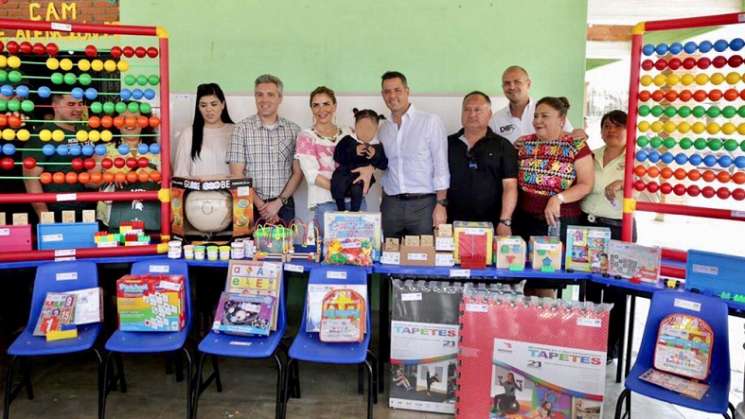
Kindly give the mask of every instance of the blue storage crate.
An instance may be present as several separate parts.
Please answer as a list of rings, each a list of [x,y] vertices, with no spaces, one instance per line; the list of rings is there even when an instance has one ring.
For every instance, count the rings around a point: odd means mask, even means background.
[[[738,299],[745,297],[745,257],[694,250],[689,250],[686,269],[686,289],[697,290],[702,293],[734,300],[736,295],[743,296]]]
[[[95,239],[95,235],[98,231],[98,223],[56,223],[52,224],[37,224],[37,248],[40,250],[53,250],[64,249],[87,248],[96,247]]]

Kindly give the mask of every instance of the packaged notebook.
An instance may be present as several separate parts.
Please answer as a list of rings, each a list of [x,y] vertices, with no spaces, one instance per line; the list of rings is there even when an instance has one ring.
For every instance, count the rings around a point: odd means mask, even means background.
[[[503,418],[573,418],[586,417],[601,418],[604,395],[609,306],[589,303],[566,303],[560,300],[503,296],[487,292],[474,293],[466,286],[461,307],[461,338],[458,360],[458,391],[456,405],[456,417],[464,419]]]
[[[79,325],[88,324],[101,322],[103,318],[103,296],[102,289],[98,287],[92,288],[71,291],[65,293],[75,295],[75,307],[74,324]]]
[[[361,342],[364,336],[366,327],[366,313],[365,298],[354,290],[346,289],[333,289],[323,297],[319,339],[324,342]]]
[[[267,295],[273,297],[273,301],[277,302],[280,296],[282,280],[282,264],[274,262],[260,261],[230,260],[228,270],[228,276],[226,282],[225,291],[231,293],[238,294],[263,296]],[[270,323],[271,331],[276,330],[278,304],[274,304],[272,308]]]
[[[34,336],[44,336],[48,333],[54,331],[61,331],[64,325],[69,325],[74,324],[75,308],[75,300],[76,298],[74,294],[49,292],[46,296],[40,313],[33,333]]]
[[[223,292],[218,303],[212,330],[216,332],[237,335],[261,335],[266,336],[270,334],[273,308],[274,308],[274,297],[267,295],[253,295],[235,294],[227,292]]]
[[[604,227],[568,226],[566,236],[565,269],[584,272],[607,273],[608,269],[608,248],[611,235],[610,228]]]
[[[363,212],[326,212],[324,216],[324,262],[331,264],[346,264],[364,266],[370,266],[374,261],[378,261],[381,253],[382,240],[381,219],[381,213]]]

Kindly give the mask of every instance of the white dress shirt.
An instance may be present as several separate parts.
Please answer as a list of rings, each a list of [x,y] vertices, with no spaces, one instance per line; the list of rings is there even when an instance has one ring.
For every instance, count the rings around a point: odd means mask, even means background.
[[[401,119],[400,127],[391,120],[383,120],[379,129],[378,137],[383,146],[389,163],[381,182],[385,195],[396,195],[404,193],[433,193],[439,190],[448,190],[450,178],[448,163],[447,148],[447,136],[441,119],[435,114],[419,111],[412,104]]]
[[[536,101],[529,97],[529,102],[524,110],[521,118],[514,117],[510,110],[509,104],[505,107],[495,112],[490,121],[489,125],[495,133],[506,138],[514,144],[517,139],[523,136],[535,133],[533,122],[536,106]],[[564,132],[570,132],[574,129],[569,120],[567,118],[563,128]]]

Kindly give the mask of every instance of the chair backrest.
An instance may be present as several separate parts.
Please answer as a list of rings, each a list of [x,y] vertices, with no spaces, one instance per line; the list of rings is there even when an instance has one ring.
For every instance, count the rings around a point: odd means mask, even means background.
[[[70,262],[52,262],[44,264],[38,266],[36,273],[32,295],[31,309],[28,322],[25,329],[32,332],[35,327],[45,299],[48,292],[64,292],[82,289],[99,287],[97,267],[95,263],[87,261],[72,261]]]
[[[184,260],[170,259],[165,258],[161,259],[146,260],[133,263],[131,270],[131,274],[152,274],[175,275],[181,275],[184,277],[186,308],[185,309],[186,319],[185,330],[189,330],[192,321],[191,304],[191,292],[188,269],[188,265]]]
[[[660,322],[670,314],[680,313],[697,317],[707,322],[712,328],[714,335],[714,339],[710,370],[707,382],[721,382],[726,379],[729,383],[730,369],[730,362],[728,332],[728,308],[725,302],[718,298],[688,292],[670,291],[658,291],[653,294],[645,329],[636,363],[647,368],[653,368],[655,351]]]
[[[359,284],[368,286],[367,275],[367,271],[363,267],[347,265],[335,265],[333,266],[322,266],[314,268],[310,271],[309,284]],[[366,328],[365,341],[369,341],[372,332],[371,325],[371,302],[366,294]],[[307,317],[307,297],[306,299],[303,311],[299,333],[305,333]]]

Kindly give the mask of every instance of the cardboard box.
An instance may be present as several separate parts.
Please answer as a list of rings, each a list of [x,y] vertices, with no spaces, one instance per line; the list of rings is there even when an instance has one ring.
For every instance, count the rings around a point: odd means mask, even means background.
[[[119,320],[119,329],[123,331],[154,332],[179,331],[185,326],[185,285],[183,276],[177,275],[127,275],[116,281],[117,305]]]
[[[399,252],[400,248],[400,240],[397,238],[386,238],[385,241],[383,251],[386,252]]]
[[[496,267],[499,269],[508,269],[512,271],[521,271],[525,269],[527,254],[527,246],[525,241],[519,236],[513,236],[509,237],[497,237],[495,243],[495,251]]]
[[[57,221],[55,221],[55,216],[54,212],[49,211],[47,212],[42,212],[40,216],[40,224],[53,224]]]
[[[224,236],[232,238],[244,237],[250,235],[255,228],[253,216],[253,201],[255,195],[250,178],[229,178],[221,177],[181,178],[177,177],[172,179],[171,186],[172,233],[176,238],[185,239],[187,235],[202,236],[208,234],[214,236]],[[185,205],[189,194],[195,191],[225,191],[229,193],[232,199],[232,220],[228,227],[221,232],[201,233],[188,224]]]
[[[62,212],[62,223],[75,223],[76,221],[76,212],[73,210],[65,210],[63,211]]]
[[[412,247],[420,246],[420,236],[416,236],[408,235],[404,237],[404,246],[411,247]]]
[[[4,212],[0,212],[0,225],[7,225],[6,213]]]
[[[434,236],[430,235],[421,235],[420,238],[420,244],[421,246],[434,247]]]
[[[453,228],[452,224],[441,224],[435,228],[435,233],[436,237],[452,237],[453,235]]]
[[[401,265],[420,266],[435,266],[435,249],[431,246],[402,246],[400,254],[401,254],[400,263]]]
[[[83,210],[82,213],[82,222],[85,223],[91,223],[96,222],[96,211],[94,210]]]
[[[561,270],[562,266],[562,253],[563,247],[562,243],[557,237],[551,236],[530,236],[529,251],[531,255],[532,269],[544,272],[552,272]]]
[[[14,225],[27,225],[29,224],[28,219],[28,214],[26,213],[14,213],[12,217],[13,226]]]
[[[473,222],[455,221],[453,225],[453,234],[455,243],[454,250],[454,256],[455,262],[463,265],[462,256],[465,249],[468,260],[467,265],[477,268],[492,264],[492,256],[494,231],[492,223],[488,222]],[[479,242],[479,248],[474,248],[470,245]],[[483,265],[480,260],[483,256]]]
[[[609,228],[604,227],[567,226],[566,238],[565,269],[584,272],[607,273],[608,269],[608,245],[611,238],[611,232]]]

